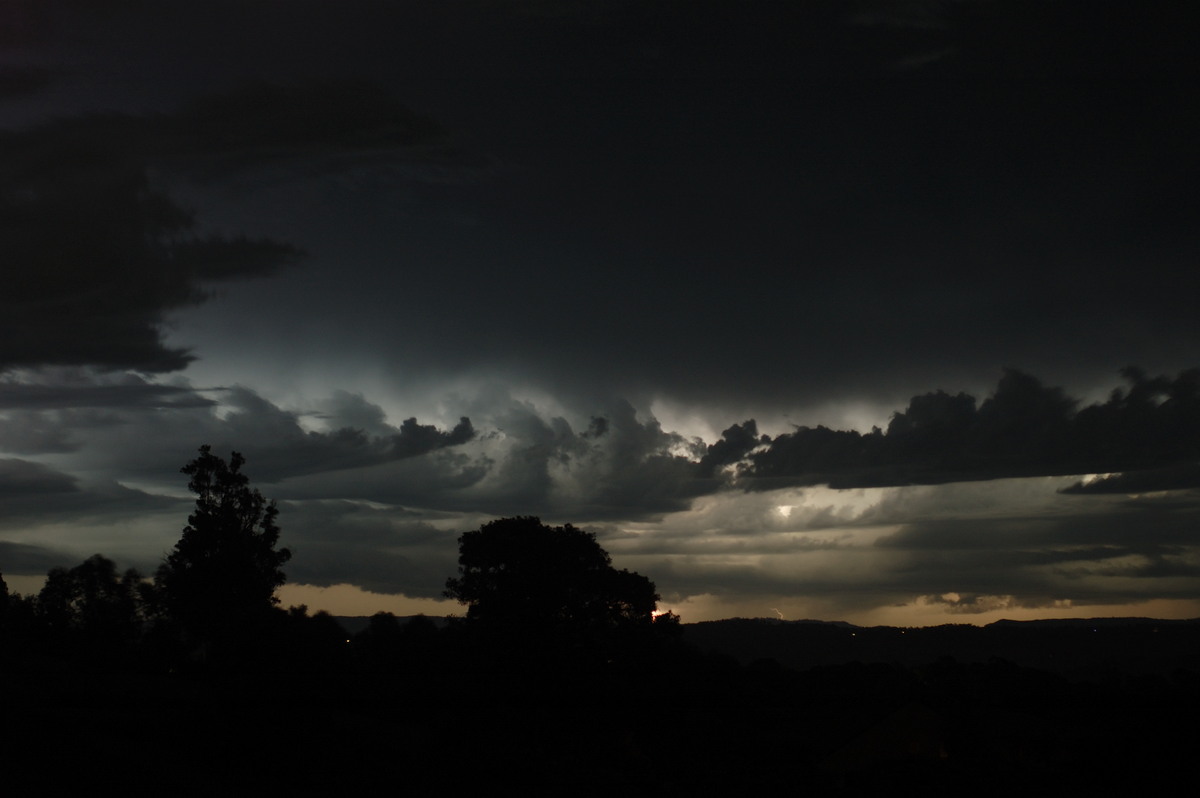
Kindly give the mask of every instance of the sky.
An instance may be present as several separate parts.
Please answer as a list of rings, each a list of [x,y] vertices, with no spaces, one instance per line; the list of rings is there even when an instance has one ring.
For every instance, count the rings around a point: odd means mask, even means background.
[[[618,566],[644,573],[685,622],[740,616],[906,625],[989,622],[1003,617],[1200,616],[1200,256],[1194,14],[1187,3],[784,0],[450,0],[442,3],[290,0],[3,0],[0,14],[0,570],[11,589],[34,593],[46,571],[99,553],[151,575],[186,523],[190,500],[180,468],[203,446],[243,453],[252,483],[280,505],[281,542],[294,552],[281,600],[343,615],[462,612],[440,596],[456,565],[458,535],[498,516],[531,515],[592,530]]]

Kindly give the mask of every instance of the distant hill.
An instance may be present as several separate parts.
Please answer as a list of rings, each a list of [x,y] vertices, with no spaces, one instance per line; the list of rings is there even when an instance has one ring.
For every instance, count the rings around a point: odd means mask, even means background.
[[[961,624],[919,628],[861,627],[842,622],[788,621],[761,619],[732,619],[683,625],[684,640],[700,649],[732,657],[744,664],[771,660],[787,668],[801,669],[854,662],[880,662],[916,666],[948,657],[961,662],[986,662],[996,659],[1073,676],[1092,677],[1114,672],[1135,673],[1167,673],[1177,669],[1200,669],[1200,620],[1160,620],[1144,618],[1114,618],[1017,621],[1001,620],[984,627]]]
[[[366,629],[370,620],[370,616],[332,616],[351,637]],[[442,628],[448,624],[450,618],[441,616],[425,616],[439,628]],[[396,616],[398,622],[403,625],[417,616]]]
[[[950,658],[960,662],[988,662],[997,660],[1081,678],[1096,678],[1115,673],[1169,673],[1177,669],[1200,670],[1200,619],[1180,620],[1136,618],[1051,619],[1026,621],[1000,620],[986,626],[955,624],[916,628],[863,627],[842,621],[795,620],[785,621],[772,618],[739,618],[683,624],[683,640],[701,651],[729,657],[743,665],[773,663],[796,671],[855,662],[896,664],[911,667]],[[368,616],[334,616],[350,636],[368,628]],[[445,627],[450,618],[427,615],[438,627]],[[402,625],[415,616],[398,616]]]

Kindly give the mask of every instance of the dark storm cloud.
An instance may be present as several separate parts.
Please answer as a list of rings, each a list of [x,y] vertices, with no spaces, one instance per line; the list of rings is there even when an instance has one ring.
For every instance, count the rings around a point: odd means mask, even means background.
[[[753,508],[742,508],[746,515],[741,526],[722,527],[711,535],[689,529],[678,533],[657,532],[630,539],[588,525],[590,531],[599,531],[601,541],[618,549],[623,556],[694,557],[710,557],[716,559],[746,555],[766,557],[822,552],[848,551],[854,544],[850,535],[819,536],[806,534],[813,531],[829,529],[835,519],[832,515],[815,513],[808,520],[790,523],[785,531],[775,528],[769,523],[761,524],[762,519],[755,517]]]
[[[129,25],[135,67],[153,54],[169,66],[142,88],[159,103],[178,73],[185,87],[236,87],[213,99],[176,103],[134,135],[169,168],[200,178],[240,174],[251,193],[266,178],[261,167],[285,162],[309,177],[378,160],[379,153],[451,151],[445,141],[506,168],[479,185],[414,189],[411,203],[436,209],[409,225],[365,183],[354,190],[354,210],[332,209],[321,224],[351,228],[320,265],[381,290],[339,309],[316,303],[344,345],[374,353],[399,373],[519,375],[559,394],[625,396],[641,406],[657,396],[730,411],[721,423],[853,397],[891,404],[932,383],[977,390],[1006,362],[1047,373],[1070,349],[1068,384],[1090,383],[1124,361],[1178,370],[1200,342],[1189,297],[1195,292],[1193,115],[1186,114],[1196,73],[1178,11],[1062,1],[1043,4],[957,3],[473,3],[434,8],[370,3],[263,5],[169,4],[171,54],[155,51],[156,22]],[[392,288],[408,296],[441,295],[449,278],[456,286],[454,306],[426,302],[397,315]],[[569,293],[570,316],[559,321],[513,308],[561,307]],[[219,51],[221,68],[203,70],[186,53]],[[446,122],[446,135],[393,98],[393,94]],[[293,323],[281,306],[260,309],[268,326]],[[373,335],[343,321],[371,317]],[[899,61],[925,58],[919,69],[895,70]],[[419,336],[428,347],[396,347]]]
[[[346,497],[449,512],[491,515],[538,514],[559,523],[621,518],[644,518],[687,509],[692,499],[722,486],[718,480],[698,477],[695,464],[704,448],[703,442],[665,431],[655,419],[639,416],[629,403],[615,402],[590,420],[584,429],[576,429],[567,419],[500,391],[468,404],[473,417],[479,418],[476,435],[465,439],[474,424],[438,433],[441,446],[420,456],[387,462],[362,460],[360,467],[335,473],[313,470],[310,475],[289,476],[278,488],[288,498]],[[427,429],[411,440],[423,440],[433,432]],[[353,411],[361,419],[365,414],[360,410]],[[289,474],[304,473],[293,467]]]
[[[1200,464],[1188,464],[1174,467],[1151,469],[1133,472],[1107,475],[1087,482],[1082,481],[1063,489],[1064,494],[1130,494],[1193,488],[1200,488]]]
[[[850,10],[848,18],[851,23],[859,25],[879,25],[892,27],[944,31],[949,27],[948,12],[950,7],[962,4],[962,0],[947,3],[942,0],[885,0],[881,2],[855,2],[846,4]]]
[[[759,436],[756,422],[752,419],[740,424],[735,424],[723,431],[720,439],[708,447],[699,464],[698,470],[701,475],[711,478],[717,469],[739,463],[756,447],[770,443],[770,436]]]
[[[75,432],[80,429],[90,429],[102,423],[93,412],[61,411],[56,412],[15,410],[0,414],[0,448],[7,453],[25,455],[65,453],[77,450],[81,443]]]
[[[175,506],[176,500],[155,496],[108,481],[84,484],[77,478],[40,463],[4,457],[0,462],[0,526],[7,530],[16,530],[51,523],[101,523],[108,519],[127,518],[138,513],[158,512]]]
[[[903,555],[890,564],[892,586],[928,596],[949,592],[967,595],[1015,595],[1030,605],[1067,598],[1079,604],[1163,598],[1195,598],[1200,595],[1200,497],[1194,492],[1159,500],[1127,500],[1110,504],[1098,512],[1081,506],[1074,514],[1043,517],[971,518],[924,520],[904,526],[899,532],[879,539],[875,545]]]
[[[8,502],[21,497],[76,493],[79,489],[76,484],[77,480],[69,475],[56,471],[44,465],[19,459],[5,458],[0,461],[0,496]]]
[[[1031,517],[1016,515],[999,518],[941,518],[910,523],[899,531],[878,540],[875,545],[884,548],[900,548],[915,552],[925,551],[994,553],[999,549],[1009,549],[1015,557],[1028,558],[1024,564],[1040,564],[1065,559],[1090,559],[1100,552],[1107,552],[1105,559],[1132,554],[1158,554],[1188,546],[1200,546],[1200,529],[1195,523],[1200,507],[1200,495],[1192,491],[1166,499],[1147,499],[1111,501],[1099,510],[1083,505],[1064,517]]]
[[[1200,496],[1194,491],[1134,500],[1071,498],[1054,490],[1063,481],[1025,479],[862,491],[797,490],[760,494],[723,494],[703,501],[691,512],[625,532],[609,530],[601,538],[618,563],[650,574],[669,602],[706,594],[769,608],[773,599],[817,603],[833,614],[891,606],[935,603],[947,612],[975,614],[1008,608],[1049,608],[1168,599],[1195,600],[1200,594]],[[790,506],[790,514],[778,513],[780,502]]]
[[[35,93],[49,86],[59,74],[55,70],[43,67],[8,65],[0,64],[0,101]]]
[[[613,406],[600,424],[600,418],[593,419],[588,431],[578,436],[576,443],[589,443],[567,463],[569,476],[580,489],[577,497],[584,505],[582,512],[600,512],[604,514],[658,513],[685,509],[693,498],[712,488],[697,478],[694,459],[703,447],[699,441],[689,440],[676,433],[665,431],[656,419],[641,419],[629,402],[619,402]]]
[[[244,449],[248,458],[253,454],[256,472],[260,478],[272,482],[292,476],[369,466],[390,461],[416,457],[443,448],[461,445],[474,438],[475,432],[468,418],[463,418],[453,429],[446,431],[418,423],[414,417],[380,435],[373,436],[358,428],[344,427],[326,432],[306,431],[300,426],[297,414],[281,409],[247,388],[235,387],[225,390],[225,400],[234,410],[218,423],[213,431],[235,448]]]
[[[315,501],[311,502],[282,502],[281,518],[287,520],[286,535],[295,555],[288,568],[289,579],[294,582],[323,586],[346,583],[374,592],[441,599],[445,579],[455,571],[457,559],[457,533],[436,528],[416,514],[398,508],[374,506],[348,501]]]
[[[421,456],[448,447],[458,447],[475,438],[475,430],[467,417],[446,431],[409,417],[396,427],[385,422],[383,410],[357,395],[338,394],[330,404],[331,412],[311,414],[333,423],[327,430],[304,429],[299,412],[283,409],[244,386],[199,390],[183,385],[161,385],[131,374],[97,373],[83,368],[25,372],[0,383],[0,452],[28,454],[74,453],[73,465],[87,469],[112,471],[154,483],[165,483],[202,443],[225,454],[234,449],[246,454],[255,479],[273,482],[291,476],[362,467]]]
[[[204,96],[161,120],[160,135],[167,155],[185,160],[194,158],[217,174],[255,168],[270,162],[318,157],[371,158],[438,141],[445,133],[434,121],[413,112],[380,86],[364,81],[326,81],[288,85],[257,82],[223,93]],[[310,171],[315,164],[305,162],[303,168]]]
[[[126,373],[97,373],[87,369],[69,368],[14,372],[0,380],[0,450],[20,454],[66,453],[78,450],[94,432],[125,427],[142,411],[163,411],[167,416],[172,411],[211,410],[216,402],[186,386],[157,384],[137,375]]]
[[[721,441],[710,447],[709,456],[725,463],[738,451],[745,457],[739,475],[749,489],[825,483],[837,488],[937,483],[967,480],[1157,469],[1150,474],[1071,488],[1075,492],[1099,492],[1125,485],[1187,487],[1195,484],[1195,462],[1200,459],[1200,370],[1192,369],[1175,376],[1150,377],[1137,368],[1123,370],[1130,387],[1114,390],[1108,401],[1076,410],[1080,402],[1026,374],[1007,369],[992,395],[977,407],[975,397],[938,391],[914,397],[905,411],[895,413],[885,433],[877,429],[870,434],[805,427],[764,442],[756,441],[750,424],[729,428]]]
[[[407,419],[398,427],[386,427],[373,436],[359,428],[343,427],[326,431],[309,431],[300,426],[298,413],[280,408],[245,387],[231,387],[220,392],[229,412],[222,418],[207,416],[202,419],[202,432],[181,424],[172,436],[177,441],[186,433],[208,435],[205,439],[218,449],[230,448],[242,451],[251,463],[256,479],[273,482],[293,476],[364,467],[396,460],[416,457],[439,449],[460,445],[472,439],[475,433],[470,421],[464,418],[451,430],[439,430],[435,426],[419,424],[414,417]]]
[[[77,377],[71,385],[47,384],[11,396],[30,400],[32,408],[10,410],[0,426],[0,444],[17,453],[71,451],[86,437],[93,443],[80,462],[107,463],[158,482],[173,471],[200,442],[245,453],[254,478],[270,483],[286,481],[285,494],[295,498],[337,495],[449,510],[497,513],[537,513],[573,522],[639,518],[688,509],[694,499],[736,486],[761,492],[788,486],[829,484],[836,488],[939,483],[1007,477],[1161,469],[1163,463],[1189,463],[1200,457],[1200,371],[1155,379],[1130,369],[1128,390],[1115,390],[1108,401],[1077,410],[1077,401],[1019,372],[1008,372],[992,395],[979,405],[973,397],[936,392],[915,397],[905,411],[896,413],[886,434],[804,428],[772,438],[759,435],[753,421],[731,426],[711,445],[663,429],[656,419],[640,416],[627,402],[614,402],[579,430],[563,418],[501,393],[466,404],[484,422],[480,428],[465,417],[448,429],[410,419],[390,425],[382,409],[359,395],[338,391],[316,416],[327,429],[305,429],[300,412],[284,409],[244,386],[198,393],[180,387],[157,393],[153,385],[134,377],[91,384]],[[1166,469],[1153,484],[1162,489],[1185,486],[1191,470]],[[1087,486],[1068,490],[1100,492]]]
[[[159,372],[182,368],[191,358],[185,351],[164,347],[159,328],[167,311],[203,301],[206,282],[270,274],[298,253],[287,245],[242,239],[203,239],[190,236],[192,220],[164,194],[152,188],[136,145],[143,136],[138,120],[102,117],[46,124],[33,130],[0,133],[4,154],[0,161],[4,189],[0,194],[0,244],[4,252],[6,289],[0,297],[0,367],[85,364]]]
[[[153,55],[165,64],[161,77],[143,68],[143,90],[168,112],[141,121],[131,137],[170,168],[203,178],[290,160],[302,173],[443,141],[442,133],[391,95],[444,119],[456,143],[511,166],[504,176],[468,191],[419,193],[446,218],[475,220],[470,237],[448,222],[381,238],[387,212],[372,229],[377,265],[343,265],[372,286],[398,277],[417,295],[452,275],[461,288],[455,309],[420,308],[387,321],[384,340],[437,340],[417,353],[387,353],[397,366],[458,371],[491,367],[529,375],[547,388],[586,394],[605,388],[635,400],[657,394],[755,412],[805,407],[848,395],[891,403],[932,382],[976,389],[1004,362],[1045,371],[1069,347],[1073,385],[1127,361],[1175,369],[1199,341],[1190,304],[1191,276],[1195,121],[1187,113],[1195,71],[1177,11],[1061,1],[1042,4],[956,3],[471,3],[436,9],[374,3],[314,4],[165,4],[160,21],[132,14],[122,21],[124,78]],[[549,336],[541,313],[499,314],[495,308],[527,307],[531,297],[560,307],[567,272],[590,274],[587,292],[573,292],[570,321]],[[175,77],[190,92],[204,83],[189,52],[223,55],[206,86],[228,90],[211,100],[162,102]],[[483,342],[463,320],[503,316]],[[951,54],[899,72],[896,62],[938,52]],[[728,325],[697,320],[697,309],[718,307]],[[170,23],[171,54],[152,47]],[[1164,293],[1155,287],[1170,276],[1181,290]]]
[[[6,289],[0,296],[0,369],[17,366],[82,365],[159,372],[181,369],[193,358],[187,351],[163,345],[161,327],[167,312],[207,301],[213,283],[272,275],[299,257],[299,250],[287,243],[236,236],[199,236],[195,217],[175,203],[160,184],[163,176],[181,169],[198,177],[212,178],[283,161],[304,162],[311,171],[313,159],[368,157],[379,159],[437,136],[437,129],[370,83],[318,83],[297,86],[260,84],[200,99],[171,114],[92,114],[1,132],[0,246],[4,252]]]
[[[403,420],[398,433],[390,437],[390,456],[398,458],[417,456],[444,447],[460,445],[472,439],[475,435],[475,431],[469,419],[463,416],[457,425],[449,431],[442,431],[431,425],[420,425],[415,417]]]
[[[497,505],[474,505],[492,512],[536,513],[554,517],[573,513],[574,520],[640,516],[686,509],[692,498],[716,487],[716,481],[699,479],[694,464],[704,444],[664,430],[656,419],[640,417],[630,403],[618,400],[608,405],[603,415],[592,416],[585,430],[578,431],[563,417],[546,415],[530,404],[494,396],[492,421],[503,437],[489,457],[496,459],[488,480],[480,485],[479,501],[501,503]]]
[[[141,0],[6,0],[0,7],[0,45],[18,48],[53,41],[71,33],[77,33],[75,22],[93,23],[114,17],[118,18],[145,8]]]
[[[29,544],[0,541],[0,572],[11,574],[43,574],[56,567],[60,567],[78,559],[76,557],[48,548]]]
[[[9,381],[0,381],[0,410],[19,409],[32,411],[65,408],[186,408],[209,407],[215,404],[214,400],[200,395],[189,387],[156,384],[134,374],[122,374],[114,380],[99,384],[80,372],[76,378],[49,384]]]
[[[1092,379],[1121,362],[1152,357],[1177,369],[1198,334],[1188,299],[1158,289],[1175,274],[1193,286],[1187,213],[1194,205],[1176,171],[1191,172],[1185,75],[1191,74],[1169,20],[1134,12],[1119,15],[1126,33],[1114,32],[1119,59],[1105,59],[1089,42],[1110,40],[1091,5],[1051,3],[1052,11],[966,3],[933,15],[928,4],[907,5],[895,18],[954,18],[919,31],[837,24],[836,4],[772,4],[726,13],[682,6],[632,12],[602,38],[564,54],[537,40],[531,51],[560,62],[579,88],[563,100],[543,77],[545,109],[534,95],[523,106],[535,120],[557,115],[553,145],[525,161],[524,201],[536,180],[543,202],[514,206],[513,236],[530,227],[576,231],[538,258],[604,276],[572,305],[572,326],[547,339],[536,316],[516,319],[501,332],[496,349],[516,351],[573,381],[622,382],[720,402],[804,403],[849,393],[891,400],[890,391],[944,374],[975,383],[1007,361],[1043,370],[1053,359],[1047,340],[1061,341],[1073,351],[1071,380]],[[896,59],[925,51],[929,47],[956,46],[956,55],[898,75],[890,68]],[[501,297],[547,290],[534,265],[516,266]],[[720,308],[727,325],[696,319],[697,308]],[[652,49],[664,54],[659,62],[638,62],[634,54]],[[586,341],[588,370],[577,366]],[[1122,279],[1134,267],[1142,278]]]
[[[474,451],[467,453],[458,450],[442,449],[418,458],[394,460],[374,465],[290,477],[272,488],[272,495],[293,500],[316,499],[349,499],[419,507],[434,511],[477,512],[480,505],[492,506],[473,495],[472,491],[487,478],[495,463],[493,459]],[[501,507],[494,511],[502,514],[506,511]],[[473,446],[463,447],[472,451]]]

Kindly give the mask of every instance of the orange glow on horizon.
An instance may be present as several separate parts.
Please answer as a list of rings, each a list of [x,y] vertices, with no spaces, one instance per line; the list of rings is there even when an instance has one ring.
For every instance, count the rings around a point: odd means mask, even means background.
[[[306,605],[311,615],[322,610],[336,616],[370,616],[380,612],[389,612],[398,616],[410,616],[420,614],[435,616],[460,615],[465,609],[457,601],[441,599],[413,598],[399,594],[384,594],[371,592],[350,584],[340,584],[324,587],[306,584],[286,584],[278,590],[280,606]]]

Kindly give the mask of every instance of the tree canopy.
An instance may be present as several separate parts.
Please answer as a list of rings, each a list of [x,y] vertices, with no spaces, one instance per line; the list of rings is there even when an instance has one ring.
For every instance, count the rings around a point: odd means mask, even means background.
[[[96,640],[118,641],[132,639],[136,634],[141,621],[142,591],[142,576],[133,568],[120,575],[114,562],[99,553],[70,569],[58,567],[48,572],[46,582],[38,596],[37,604],[39,615],[51,629],[60,632],[80,632]]]
[[[569,525],[553,527],[543,524],[538,517],[524,516],[495,520],[460,536],[459,577],[447,580],[445,595],[468,605],[467,619],[478,624],[516,629],[596,631],[651,624],[658,597],[653,583],[642,575],[612,566],[610,557],[597,542],[594,534]]]
[[[206,638],[230,632],[233,625],[252,627],[258,619],[266,618],[278,601],[274,591],[287,580],[281,567],[292,556],[287,548],[277,549],[280,530],[276,522],[278,510],[273,501],[269,503],[257,489],[251,488],[241,469],[245,461],[239,452],[232,452],[229,462],[211,453],[211,446],[201,446],[199,456],[180,469],[191,478],[187,487],[197,495],[195,509],[174,548],[157,571],[156,579],[167,614],[188,631]]]

